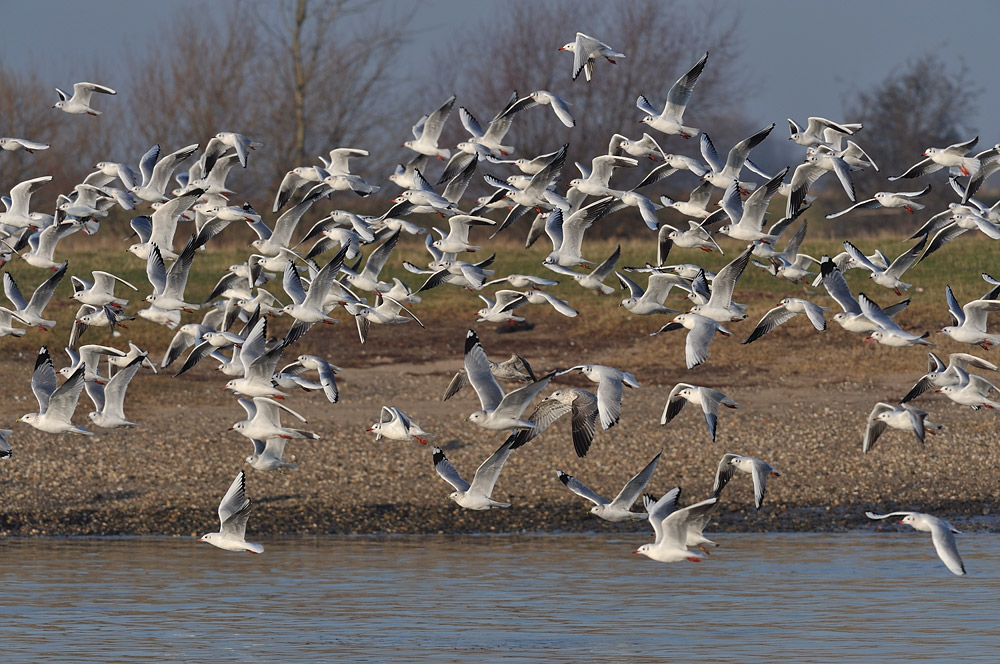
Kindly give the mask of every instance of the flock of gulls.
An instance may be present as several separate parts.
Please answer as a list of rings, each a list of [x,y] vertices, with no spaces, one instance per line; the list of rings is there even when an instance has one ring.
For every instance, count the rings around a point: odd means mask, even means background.
[[[932,345],[927,334],[908,330],[895,320],[910,300],[881,305],[869,293],[852,293],[842,273],[855,267],[870,272],[871,292],[903,294],[907,269],[966,231],[1000,239],[1000,210],[974,198],[984,180],[1000,167],[1000,146],[972,155],[976,139],[941,148],[928,147],[915,165],[889,182],[947,170],[957,199],[916,231],[911,248],[894,258],[844,242],[844,253],[819,260],[800,252],[807,223],[790,230],[812,198],[808,190],[823,175],[833,172],[845,194],[845,208],[828,219],[878,207],[917,212],[930,184],[916,191],[883,191],[858,202],[851,174],[878,166],[859,144],[862,126],[812,116],[804,127],[789,119],[790,139],[804,148],[803,163],[768,175],[753,163],[750,152],[773,132],[771,123],[719,156],[707,132],[684,125],[686,110],[710,55],[706,53],[669,88],[662,111],[643,95],[636,101],[646,133],[635,139],[615,133],[606,154],[598,155],[563,189],[566,148],[515,159],[505,137],[520,115],[538,106],[551,108],[554,121],[573,128],[572,104],[545,90],[511,98],[485,127],[465,107],[457,110],[468,137],[452,151],[438,143],[456,98],[418,120],[405,146],[411,157],[388,178],[401,189],[391,208],[375,218],[336,208],[302,235],[297,223],[321,201],[367,197],[380,189],[352,170],[368,151],[337,146],[318,164],[297,166],[284,176],[270,212],[281,215],[270,225],[248,204],[234,205],[226,176],[264,146],[237,132],[220,132],[203,148],[191,144],[165,155],[156,145],[140,158],[137,171],[125,163],[102,162],[47,214],[31,208],[32,195],[52,178],[38,176],[12,186],[0,216],[3,262],[20,259],[47,275],[29,291],[5,271],[2,284],[10,307],[0,308],[0,335],[24,336],[29,328],[50,329],[56,322],[44,318],[44,309],[69,269],[58,242],[71,233],[94,234],[114,206],[134,211],[132,259],[145,262],[150,291],[136,310],[121,293],[149,290],[104,270],[70,277],[80,307],[66,345],[71,364],[57,371],[47,347],[40,348],[30,384],[39,408],[18,420],[49,434],[92,434],[71,419],[84,389],[94,404],[90,425],[109,428],[135,426],[125,415],[126,389],[143,367],[186,373],[205,359],[217,362],[246,417],[231,427],[253,443],[246,463],[257,472],[294,468],[282,459],[287,441],[319,436],[282,423],[305,418],[284,403],[291,389],[315,390],[337,403],[336,366],[324,357],[304,355],[279,368],[291,345],[340,306],[354,318],[362,344],[373,325],[422,324],[414,311],[423,290],[448,287],[459,297],[494,286],[476,322],[517,323],[521,306],[550,306],[567,318],[577,315],[571,304],[544,290],[561,276],[606,295],[623,289],[622,307],[633,315],[668,317],[653,335],[685,330],[685,364],[689,370],[707,361],[712,340],[749,314],[735,299],[739,279],[751,262],[783,280],[822,285],[842,310],[831,318],[845,329],[888,346]],[[466,420],[508,436],[467,481],[437,446],[431,460],[458,505],[475,511],[509,506],[491,497],[508,455],[568,414],[576,455],[585,456],[596,433],[618,423],[624,392],[640,385],[628,370],[588,363],[538,377],[518,354],[503,362],[491,360],[474,329],[465,338],[464,368],[453,380],[444,399],[471,384],[482,406]],[[679,487],[656,499],[643,493],[658,464],[659,453],[610,500],[561,470],[556,476],[569,490],[593,504],[591,513],[608,521],[649,520],[656,538],[634,551],[658,561],[696,560],[714,544],[703,533],[727,483],[740,471],[753,483],[755,508],[761,509],[768,479],[782,474],[767,461],[729,452],[720,460],[709,497],[681,508]],[[875,403],[863,436],[863,452],[870,452],[887,429],[909,431],[919,440],[941,428],[912,402],[930,389],[973,409],[998,407],[995,384],[973,371],[997,371],[997,366],[971,354],[953,353],[946,361],[931,351],[928,371],[898,403]],[[583,257],[585,231],[602,217],[625,209],[656,235],[657,261],[642,267],[618,267],[619,249],[601,261]],[[248,224],[259,235],[246,262],[230,267],[203,304],[185,301],[186,282],[197,253],[231,224]],[[531,218],[525,246],[545,236],[553,246],[535,274],[494,275],[491,257],[474,261],[473,233],[500,234],[522,217]],[[991,288],[982,298],[961,305],[948,289],[947,302],[955,324],[940,330],[957,341],[986,349],[1000,342],[1000,336],[986,331],[988,314],[1000,308],[997,281],[984,274]],[[251,504],[241,470],[219,504],[220,529],[200,539],[226,550],[262,553],[262,545],[245,540]],[[80,343],[89,327],[113,329],[136,317],[171,328],[176,334],[157,364],[146,350]],[[660,422],[668,425],[690,403],[701,408],[714,442],[720,409],[740,405],[713,387],[680,382],[670,391]],[[743,343],[752,343],[802,313],[816,330],[826,329],[829,306],[789,296],[765,313]],[[950,523],[929,514],[896,512],[869,518],[902,517],[900,522],[930,533],[939,556],[954,574],[965,574]],[[424,283],[417,288],[378,277],[402,237],[422,237],[429,255],[427,265],[403,264]],[[580,33],[561,49],[573,53],[573,80],[627,57],[599,40]],[[398,407],[386,406],[369,429],[379,439],[427,443],[432,436]],[[719,234],[737,240],[746,248],[716,274],[693,263],[667,264],[672,249],[720,251]],[[93,104],[116,90],[82,81],[52,107],[69,114],[101,115]],[[650,186],[683,170],[699,180],[687,201],[646,195]],[[538,400],[549,384],[568,372],[579,372],[597,386],[592,391],[565,386]],[[701,157],[666,153],[660,144],[671,135],[699,142]],[[494,193],[470,202],[464,193],[480,167]],[[636,185],[622,189],[611,184],[618,170],[650,168]],[[407,216],[424,213],[448,222],[435,238]],[[21,138],[1,138],[3,150],[46,150],[48,144]],[[786,198],[783,218],[767,226],[764,218],[777,194]],[[272,340],[267,323],[276,316],[292,320],[286,336]],[[11,456],[11,430],[1,430],[0,454]],[[436,182],[429,173],[438,160],[447,163]],[[679,294],[674,309],[665,304],[671,293]],[[631,511],[641,495],[644,512]],[[687,223],[660,221],[668,214]]]

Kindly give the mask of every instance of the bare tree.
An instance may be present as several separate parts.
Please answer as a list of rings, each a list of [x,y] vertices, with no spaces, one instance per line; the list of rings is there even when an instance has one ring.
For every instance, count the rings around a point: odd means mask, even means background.
[[[967,123],[974,113],[981,89],[973,84],[964,66],[951,72],[942,59],[933,52],[907,62],[870,89],[857,91],[844,116],[865,126],[856,139],[881,168],[879,173],[870,170],[857,174],[855,183],[859,198],[868,197],[880,190],[905,191],[922,189],[929,181],[934,188],[929,197],[920,200],[931,210],[938,211],[955,198],[943,173],[914,180],[886,181],[886,177],[903,173],[907,168],[922,159],[922,152],[929,147],[943,147],[973,138],[977,131]]]
[[[644,113],[635,107],[638,95],[645,95],[654,107],[663,107],[668,89],[708,50],[710,57],[684,117],[686,123],[710,130],[720,149],[747,129],[736,110],[740,92],[737,15],[709,4],[697,14],[677,10],[673,2],[643,1],[611,4],[589,0],[538,3],[521,1],[504,3],[504,12],[465,36],[457,35],[445,52],[434,59],[450,64],[450,76],[444,71],[430,88],[434,96],[422,105],[432,108],[451,93],[484,124],[500,109],[515,89],[521,96],[543,88],[569,101],[577,126],[567,129],[546,109],[527,110],[516,115],[509,135],[520,156],[532,157],[570,143],[568,164],[575,160],[589,165],[592,157],[605,153],[614,132],[637,140],[646,130],[667,150],[700,158],[698,141],[662,134],[639,123]],[[627,55],[614,66],[604,61],[597,63],[593,81],[571,80],[573,56],[557,49],[574,38],[576,29],[595,36]],[[465,141],[459,123],[449,122],[447,137]],[[697,182],[683,177],[675,188],[689,191]]]
[[[32,200],[32,208],[52,214],[58,194],[68,194],[109,150],[116,140],[124,110],[116,97],[102,98],[102,116],[70,115],[51,108],[58,98],[52,88],[42,84],[33,72],[18,74],[0,65],[0,124],[5,135],[47,143],[50,148],[32,153],[0,151],[0,189],[4,195],[15,185],[28,178],[49,175],[54,178]],[[108,82],[98,72],[90,80]]]
[[[362,147],[377,155],[384,154],[390,142],[395,142],[385,131],[385,124],[392,115],[393,99],[403,99],[403,94],[394,93],[400,82],[393,78],[392,67],[405,40],[405,28],[413,11],[391,14],[383,4],[361,0],[286,0],[276,7],[268,2],[256,4],[257,22],[265,37],[260,44],[260,56],[270,65],[259,70],[259,85],[270,92],[266,111],[270,133],[275,139],[267,150],[278,174],[292,167],[316,163],[317,156],[337,147]]]

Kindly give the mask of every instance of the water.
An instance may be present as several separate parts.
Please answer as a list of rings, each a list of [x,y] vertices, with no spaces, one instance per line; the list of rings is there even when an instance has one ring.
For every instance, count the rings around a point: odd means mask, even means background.
[[[701,563],[661,564],[630,553],[646,536],[619,535],[303,538],[265,540],[263,556],[228,553],[181,538],[65,539],[9,539],[2,542],[0,661],[7,662],[543,662],[719,662],[998,662],[1000,603],[1000,536],[965,533],[958,543],[970,575],[956,578],[936,558],[928,534],[902,533],[717,535],[721,547]]]

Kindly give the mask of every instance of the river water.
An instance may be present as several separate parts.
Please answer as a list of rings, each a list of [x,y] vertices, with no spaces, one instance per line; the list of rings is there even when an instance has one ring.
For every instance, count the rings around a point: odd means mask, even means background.
[[[970,574],[957,578],[936,558],[929,534],[902,531],[841,534],[747,534],[715,536],[721,547],[699,563],[661,564],[631,553],[647,536],[586,534],[532,535],[278,538],[264,541],[265,553],[259,556],[225,552],[187,538],[8,539],[2,541],[1,662],[503,662],[546,663],[735,662],[739,664],[841,662],[1000,662],[1000,536],[983,533],[959,535],[959,548]]]

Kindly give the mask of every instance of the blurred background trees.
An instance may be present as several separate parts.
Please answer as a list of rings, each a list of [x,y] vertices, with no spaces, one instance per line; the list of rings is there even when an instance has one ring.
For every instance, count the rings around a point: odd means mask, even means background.
[[[589,166],[592,157],[605,153],[613,132],[638,139],[646,129],[634,101],[642,93],[654,107],[662,107],[668,88],[708,50],[709,59],[684,120],[709,132],[722,158],[735,142],[773,121],[778,125],[770,139],[754,152],[754,160],[771,173],[802,158],[784,139],[785,118],[747,118],[741,101],[753,92],[757,77],[780,75],[770,64],[741,60],[740,14],[725,3],[706,3],[699,12],[680,11],[673,2],[645,0],[623,3],[559,0],[544,3],[513,0],[499,4],[490,19],[423,52],[410,47],[411,29],[419,4],[354,0],[235,0],[213,5],[213,11],[177,11],[156,37],[128,55],[127,86],[118,85],[119,96],[99,100],[105,115],[68,117],[50,109],[56,94],[29,72],[14,72],[0,63],[0,133],[51,143],[56,149],[34,154],[0,153],[0,188],[5,192],[22,179],[50,173],[55,178],[38,196],[44,201],[71,190],[98,160],[120,161],[133,165],[154,142],[166,153],[195,142],[203,146],[218,131],[238,131],[265,145],[253,154],[250,168],[233,172],[233,188],[249,194],[254,207],[267,211],[281,177],[292,167],[314,164],[334,146],[369,149],[372,157],[356,163],[359,174],[384,188],[375,198],[351,201],[381,212],[399,189],[383,180],[393,165],[413,155],[400,147],[415,122],[454,93],[459,98],[441,143],[449,148],[468,137],[457,118],[457,107],[464,106],[485,126],[515,90],[522,96],[543,88],[569,101],[578,126],[566,129],[547,108],[526,110],[516,116],[507,141],[518,147],[515,156],[530,157],[571,145],[563,183],[576,176],[574,160]],[[874,88],[858,90],[846,98],[843,112],[829,111],[832,120],[865,123],[856,138],[882,169],[857,175],[858,200],[881,190],[913,190],[931,180],[942,201],[952,200],[944,175],[888,184],[885,179],[919,160],[922,148],[948,145],[974,136],[966,120],[980,94],[965,70],[951,71],[932,53],[900,67]],[[591,83],[570,80],[573,56],[556,50],[579,30],[599,37],[627,54],[615,67],[601,60]],[[651,196],[685,197],[697,181],[683,172],[656,186]],[[701,158],[698,142],[649,130],[666,151]],[[829,210],[847,206],[833,178],[824,178],[813,193],[829,192]],[[638,174],[616,173],[615,186],[627,187]],[[478,171],[506,175],[509,170],[483,163]],[[429,179],[435,180],[443,165],[434,164]],[[106,82],[95,65],[92,81]]]

